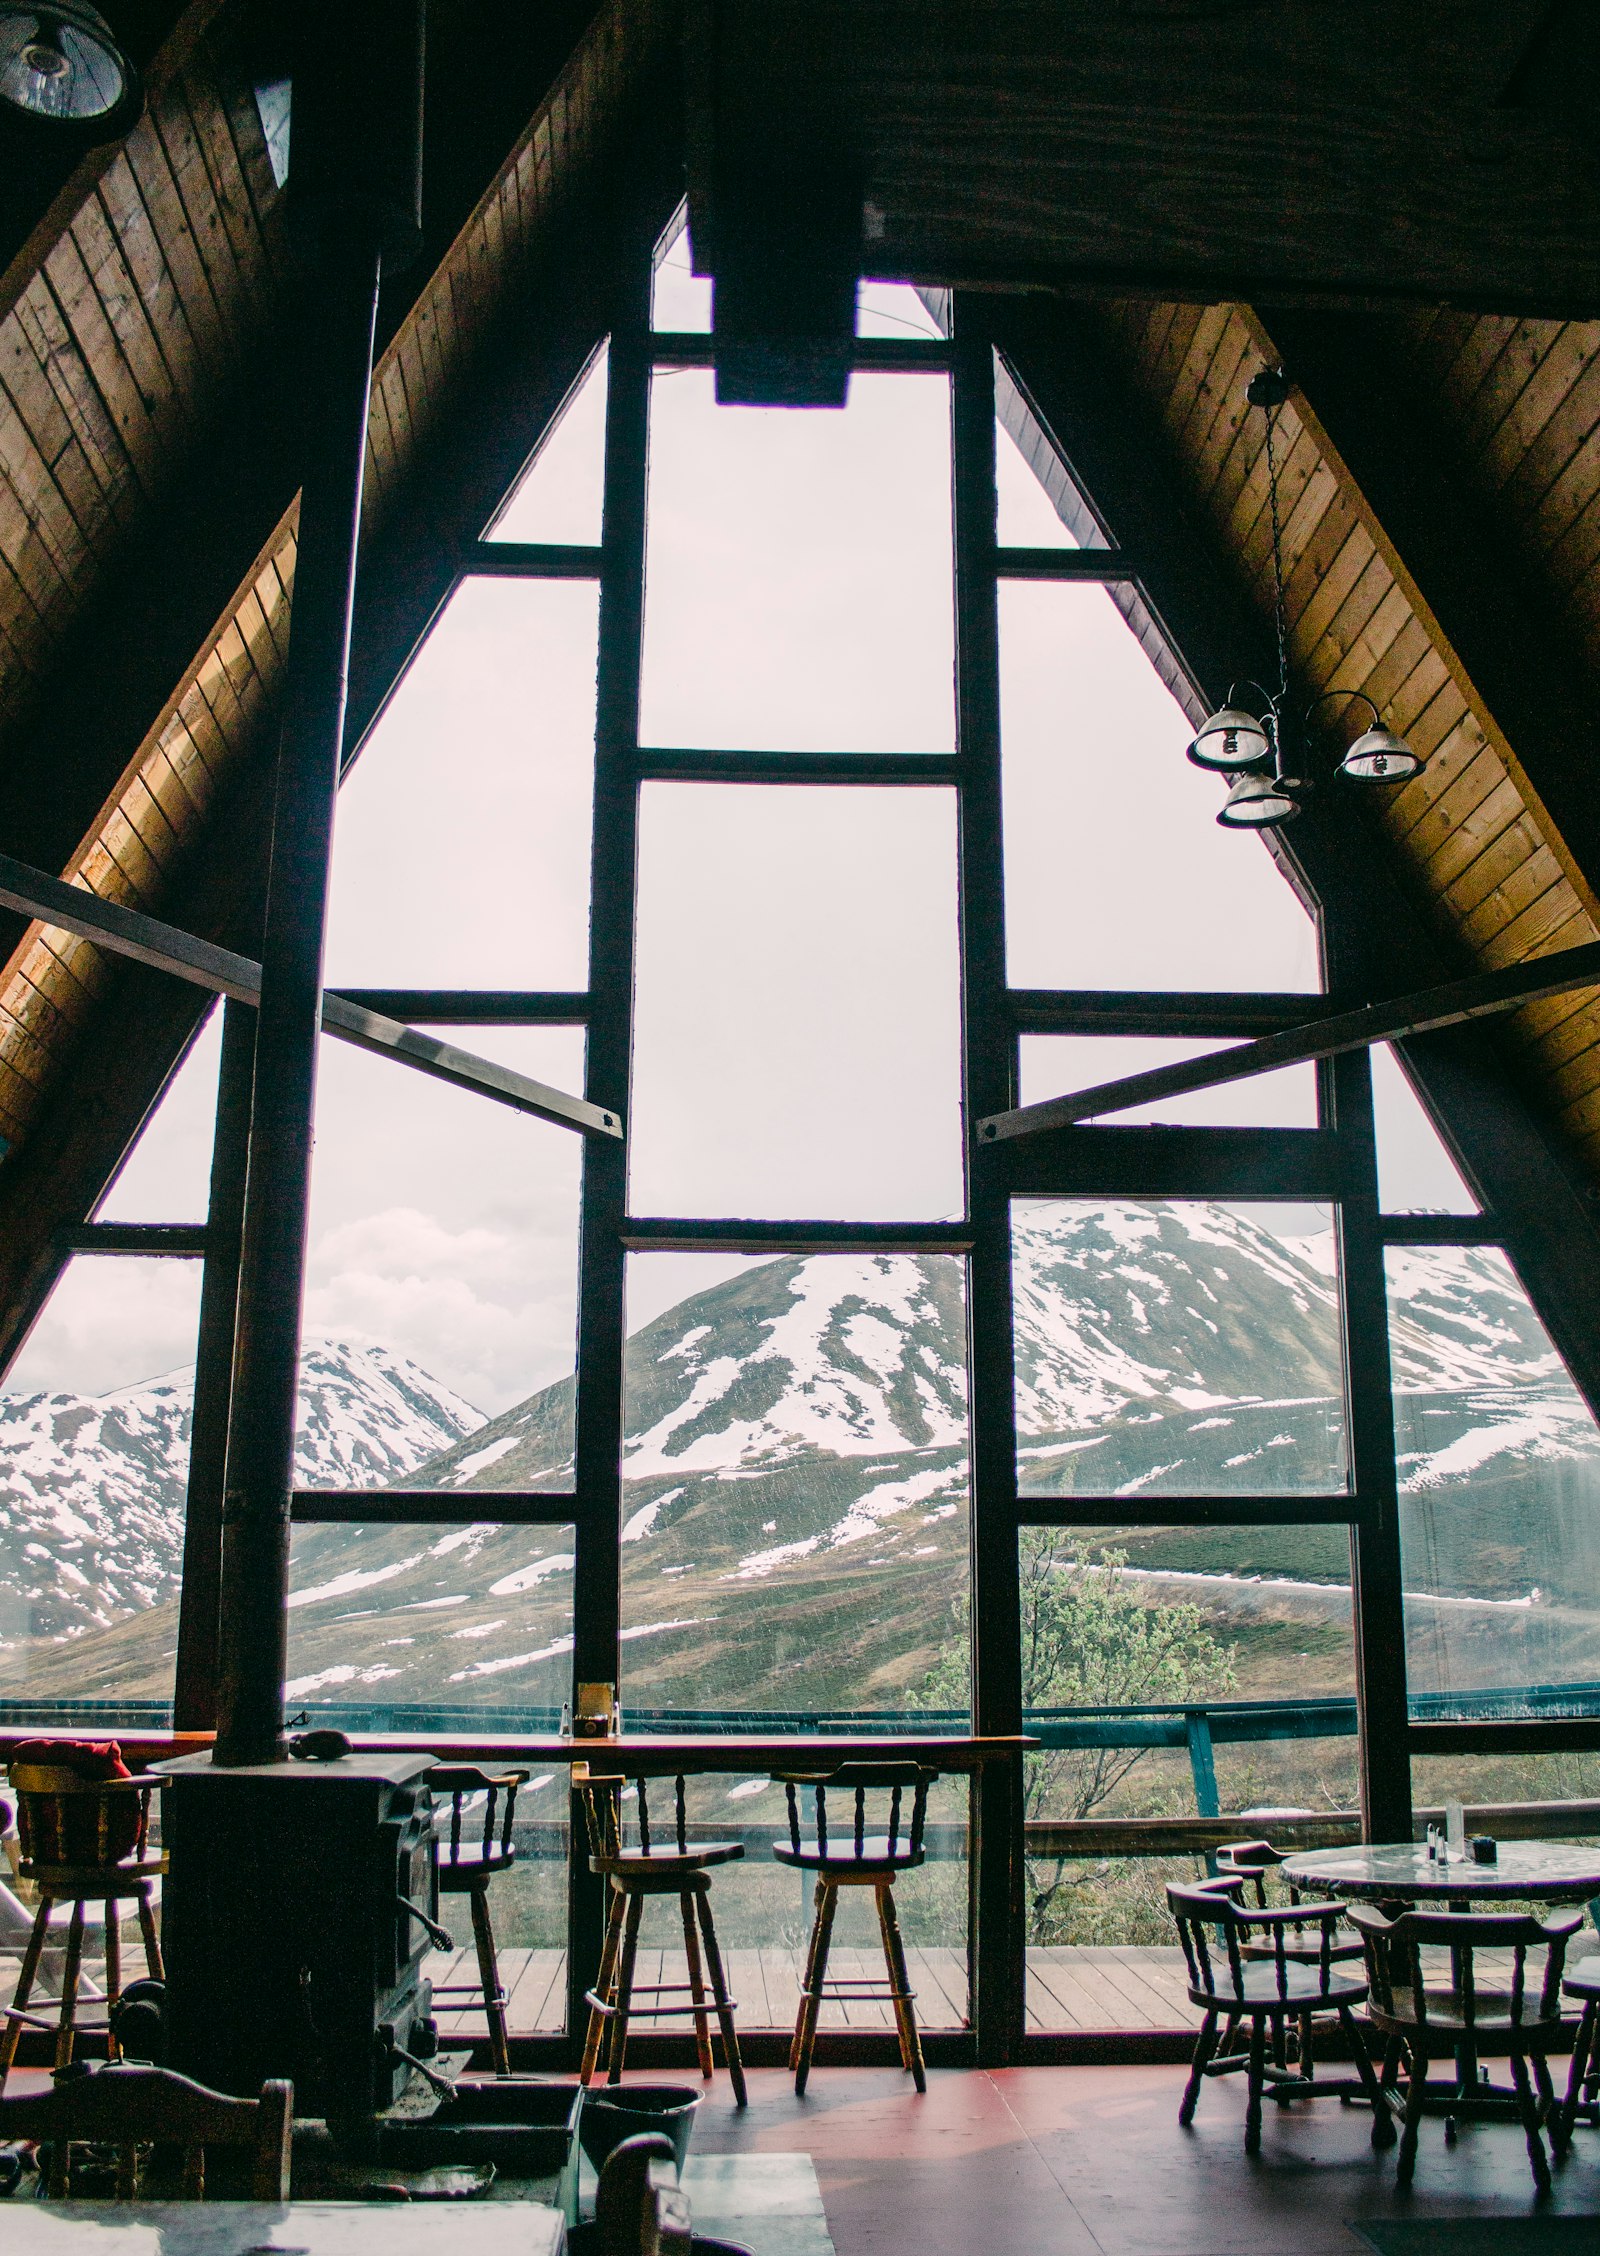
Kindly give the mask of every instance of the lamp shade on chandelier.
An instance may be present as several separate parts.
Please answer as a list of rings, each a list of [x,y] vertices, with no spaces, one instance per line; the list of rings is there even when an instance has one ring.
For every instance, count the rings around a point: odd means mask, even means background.
[[[1355,700],[1369,707],[1372,723],[1348,745],[1334,767],[1337,778],[1353,784],[1390,786],[1408,780],[1421,771],[1422,759],[1384,721],[1376,703],[1362,691],[1329,689],[1297,706],[1291,698],[1276,452],[1276,418],[1290,391],[1282,370],[1262,369],[1246,389],[1249,402],[1267,414],[1266,442],[1278,680],[1274,692],[1246,683],[1260,701],[1256,709],[1242,701],[1239,684],[1230,689],[1226,702],[1202,722],[1186,750],[1194,765],[1232,777],[1230,792],[1216,819],[1224,828],[1274,829],[1295,818],[1315,786],[1314,766],[1307,755],[1314,747],[1313,718],[1322,705],[1338,700]]]
[[[59,0],[55,6],[21,6],[14,0],[0,0],[0,103],[31,118],[89,130],[91,138],[109,137],[126,130],[139,114],[143,98],[138,75],[104,18],[83,0]]]

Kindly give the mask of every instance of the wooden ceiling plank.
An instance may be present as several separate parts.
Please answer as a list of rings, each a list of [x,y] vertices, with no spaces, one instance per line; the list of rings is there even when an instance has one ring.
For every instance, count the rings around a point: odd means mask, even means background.
[[[209,391],[212,370],[191,327],[187,310],[148,209],[124,153],[120,151],[98,186],[98,203],[106,228],[116,243],[174,388],[191,406]]]
[[[1506,416],[1526,397],[1553,342],[1558,324],[1524,318],[1515,324],[1495,362],[1487,368],[1472,395],[1458,403],[1453,425],[1457,447],[1470,458],[1480,460],[1489,453]]]
[[[196,56],[182,72],[182,92],[194,130],[197,148],[239,272],[247,292],[265,295],[276,277],[239,161],[212,67],[204,66]]]
[[[1469,913],[1503,878],[1543,846],[1542,838],[1529,817],[1514,784],[1508,776],[1475,811],[1472,826],[1452,835],[1422,867],[1428,890],[1458,917]]]
[[[83,546],[79,527],[7,395],[0,395],[0,507],[0,547],[27,609],[7,603],[6,619],[28,646],[38,646],[41,629],[68,592],[81,561]]]
[[[1594,365],[1600,346],[1600,325],[1567,323],[1552,325],[1548,347],[1533,375],[1478,452],[1487,475],[1497,487],[1508,486],[1531,455],[1539,455],[1558,416],[1575,393],[1580,393],[1584,377]]]
[[[1586,490],[1593,489],[1593,471],[1585,479],[1580,466],[1583,455],[1600,441],[1600,363],[1592,358],[1503,484],[1502,501],[1524,527],[1524,539],[1535,552],[1548,545],[1570,521],[1571,507],[1568,498],[1574,483]]]
[[[1176,442],[1187,456],[1197,452],[1197,422],[1209,427],[1224,399],[1242,345],[1228,305],[1207,306],[1174,381],[1173,394],[1176,411],[1169,426]]]
[[[1410,678],[1432,647],[1426,626],[1418,618],[1408,593],[1402,588],[1400,593],[1405,605],[1405,618],[1380,656],[1363,686],[1382,710],[1386,710],[1398,687]]]
[[[1535,1050],[1543,1068],[1552,1073],[1600,1043],[1600,993],[1590,988],[1567,998],[1548,998],[1549,1003],[1562,1002],[1571,1007],[1558,1012],[1542,1005],[1519,1014],[1528,1029],[1531,1048]]]
[[[1437,846],[1484,801],[1503,778],[1515,784],[1498,749],[1486,741],[1470,715],[1460,710],[1455,700],[1447,700],[1457,717],[1430,757],[1424,773],[1430,778],[1427,791],[1420,790],[1421,776],[1394,796],[1386,808],[1386,829],[1417,860],[1430,859]],[[1519,791],[1518,798],[1525,805],[1525,796]]]
[[[49,282],[47,268],[18,302],[19,319],[36,330],[36,345],[50,386],[66,414],[100,490],[105,515],[96,530],[93,546],[105,544],[111,525],[119,532],[135,520],[139,504],[138,478],[114,416],[110,413],[81,356],[66,313]],[[50,256],[58,260],[60,244]]]
[[[1591,1041],[1586,1048],[1575,1049],[1571,1056],[1558,1062],[1541,1056],[1540,1063],[1545,1084],[1554,1105],[1564,1108],[1580,1103],[1600,1087],[1600,1025],[1591,1014],[1583,1014]]]
[[[1377,554],[1370,535],[1362,524],[1345,512],[1329,510],[1320,529],[1333,553],[1322,561],[1320,540],[1309,547],[1288,593],[1291,644],[1310,686],[1319,680],[1307,662],[1325,637],[1334,618],[1370,570]],[[1335,719],[1330,707],[1324,711],[1324,719]]]
[[[1400,609],[1391,602],[1398,592],[1386,562],[1369,543],[1370,552],[1352,586],[1340,597],[1316,642],[1308,648],[1303,662],[1308,680],[1324,687],[1364,691],[1365,678],[1379,653],[1384,636],[1391,640],[1400,627]],[[1376,634],[1378,646],[1369,638]]]
[[[233,351],[228,325],[213,290],[162,138],[152,118],[133,133],[122,150],[132,180],[158,238],[163,257],[197,351],[215,382],[224,377],[232,365]]]
[[[1552,913],[1564,921],[1579,904],[1557,860],[1542,842],[1532,854],[1523,855],[1471,909],[1457,916],[1458,927],[1475,949],[1526,929],[1525,920],[1533,915],[1537,931],[1545,930]],[[1445,906],[1455,906],[1447,895]],[[1561,897],[1558,903],[1552,896],[1558,891]]]
[[[115,431],[132,475],[145,495],[152,496],[159,490],[165,448],[139,381],[106,314],[73,231],[69,230],[51,251],[43,270],[51,285],[74,345],[83,385],[80,397],[86,400],[91,387],[107,426]]]
[[[1206,309],[1198,304],[1181,304],[1175,308],[1173,319],[1162,341],[1158,356],[1148,366],[1147,377],[1151,396],[1164,420],[1169,409],[1176,375],[1184,360]]]
[[[164,877],[183,850],[185,842],[170,814],[153,787],[150,761],[129,780],[123,795],[123,810],[131,827]],[[163,762],[160,767],[163,779],[170,779],[171,771]]]
[[[246,347],[250,306],[243,278],[216,202],[196,130],[180,85],[174,82],[150,113],[182,208],[199,265],[206,276],[217,311],[219,328],[226,341],[232,358]]]
[[[0,413],[7,430],[4,453],[8,485],[26,513],[37,518],[64,587],[74,585],[90,554],[106,537],[112,518],[103,472],[81,440],[77,425],[63,398],[59,372],[47,368],[41,356],[51,349],[39,329],[36,307],[20,303],[8,327],[17,349],[8,355]]]
[[[1468,920],[1476,944],[1486,965],[1493,968],[1519,963],[1575,945],[1594,936],[1593,926],[1564,877],[1529,904],[1522,913],[1505,925],[1491,927],[1488,921]]]
[[[200,44],[197,57],[216,92],[218,117],[232,149],[232,163],[245,190],[254,227],[269,261],[280,281],[287,277],[289,266],[282,208],[282,193],[275,178],[253,90],[239,74],[213,29]]]
[[[204,820],[214,795],[206,789],[209,774],[197,754],[186,760],[181,751],[189,743],[185,729],[169,726],[148,753],[141,774],[145,787],[160,806],[178,841],[186,842],[193,837],[195,824]]]
[[[148,445],[141,463],[141,477],[152,489],[160,486],[167,465],[186,438],[192,403],[180,389],[98,198],[93,198],[78,213],[68,237],[77,256],[86,290],[85,303],[95,307],[102,348],[85,350],[109,405],[122,398],[129,404],[116,411],[119,424],[126,434],[136,420],[148,430]],[[107,345],[115,355],[115,362],[105,355]],[[138,448],[129,449],[140,462]]]

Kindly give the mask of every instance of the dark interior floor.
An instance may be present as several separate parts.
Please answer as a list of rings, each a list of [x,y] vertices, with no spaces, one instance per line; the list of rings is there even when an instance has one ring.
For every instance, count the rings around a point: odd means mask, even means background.
[[[1600,2133],[1582,2131],[1548,2204],[1536,2204],[1521,2133],[1512,2125],[1473,2125],[1449,2151],[1439,2120],[1424,2124],[1415,2189],[1407,2199],[1395,2191],[1393,2153],[1375,2154],[1369,2143],[1370,2116],[1332,2100],[1268,2113],[1261,2156],[1251,2163],[1242,2151],[1244,2089],[1236,2079],[1207,2085],[1192,2132],[1179,2131],[1175,2118],[1184,2072],[1171,2068],[1038,2068],[932,2071],[924,2098],[895,2070],[818,2068],[804,2101],[781,2070],[752,2072],[749,2110],[736,2115],[720,2074],[698,2115],[697,2151],[805,2150],[813,2156],[837,2256],[1291,2256],[1358,2256],[1363,2247],[1346,2221],[1375,2216],[1600,2215]]]

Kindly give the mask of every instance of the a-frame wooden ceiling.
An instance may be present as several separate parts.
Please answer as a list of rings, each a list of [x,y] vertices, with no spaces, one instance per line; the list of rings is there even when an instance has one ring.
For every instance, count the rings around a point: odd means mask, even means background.
[[[1383,801],[1378,844],[1453,963],[1508,964],[1600,933],[1600,822],[1593,791],[1600,636],[1600,321],[1566,319],[1600,246],[1589,146],[1556,102],[1534,136],[1563,160],[1490,226],[1433,184],[1442,235],[1484,255],[1460,293],[1490,312],[1440,309],[1394,245],[1386,311],[1325,310],[1305,260],[1307,175],[1293,173],[1271,241],[1296,246],[1297,280],[1197,199],[1221,87],[1296,88],[1295,57],[1256,9],[1134,1],[1097,15],[1127,37],[1054,50],[1082,9],[865,10],[908,57],[898,100],[935,105],[921,168],[902,162],[873,268],[928,282],[1001,279],[1072,301],[1115,378],[1164,431],[1168,470],[1258,611],[1268,602],[1261,419],[1243,401],[1250,372],[1281,353],[1299,387],[1286,417],[1285,502],[1295,660],[1306,686],[1366,688],[1431,759],[1421,779]],[[122,146],[42,190],[0,290],[0,849],[238,947],[252,944],[274,706],[293,601],[295,288],[252,87],[269,7],[197,0],[153,58],[150,112]],[[572,0],[504,54],[499,102],[430,121],[431,241],[418,266],[385,285],[382,358],[373,403],[351,728],[367,724],[452,581],[455,559],[550,421],[604,328],[615,262],[682,192],[684,135],[674,0]],[[0,918],[0,1363],[15,1345],[53,1271],[59,1233],[89,1213],[196,1024],[197,997],[58,933]],[[1600,1187],[1600,999],[1590,993],[1523,1011],[1495,1039],[1568,1168]],[[1550,102],[1546,53],[1570,12],[1527,5],[1495,12],[1491,56],[1469,36],[1483,8],[1388,9],[1413,26],[1407,68],[1454,56],[1445,102]],[[1204,19],[1220,44],[1189,121],[1190,193],[1172,203],[1175,78],[1141,81],[1126,58]],[[1180,276],[1163,296],[1138,298],[1081,208],[1089,177],[1151,235],[1143,273]],[[1113,109],[1148,129],[1102,140],[1090,172],[1031,160]],[[972,180],[1006,171],[988,247],[954,213],[964,160]],[[912,66],[939,24],[962,63],[960,112]],[[1050,65],[1019,112],[1001,65],[1025,30]],[[1163,262],[1161,212],[1216,264]],[[1352,280],[1329,251],[1329,298],[1347,305]],[[1513,218],[1520,281],[1501,273]],[[1242,293],[1218,303],[1212,270]]]

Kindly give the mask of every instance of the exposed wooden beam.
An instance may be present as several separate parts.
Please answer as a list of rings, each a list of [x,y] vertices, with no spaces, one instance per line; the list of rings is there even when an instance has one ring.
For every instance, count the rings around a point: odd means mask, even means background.
[[[1164,1066],[989,1117],[978,1124],[979,1141],[990,1142],[1026,1136],[1370,1046],[1375,1043],[1402,1040],[1506,1012],[1532,1001],[1600,983],[1600,941],[1497,971],[1478,974],[1415,994],[1367,1005],[1213,1054]]]
[[[66,1252],[91,1255],[204,1257],[209,1247],[206,1225],[142,1223],[89,1222],[61,1233],[60,1243]]]
[[[262,967],[252,960],[0,855],[0,904],[86,938],[116,954],[244,1003],[260,1003]],[[618,1115],[367,1009],[329,989],[322,999],[322,1030],[338,1039],[563,1127],[618,1138],[624,1133]]]

